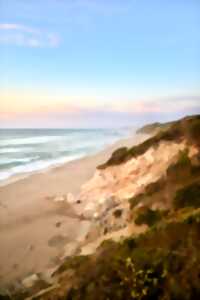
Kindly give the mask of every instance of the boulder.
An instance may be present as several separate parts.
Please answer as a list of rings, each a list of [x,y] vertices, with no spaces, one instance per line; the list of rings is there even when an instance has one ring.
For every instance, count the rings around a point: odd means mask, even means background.
[[[86,218],[92,218],[95,211],[96,211],[97,207],[94,203],[95,202],[89,202],[85,207],[83,212],[83,216]]]
[[[55,203],[56,202],[62,202],[66,200],[66,197],[64,196],[57,196],[53,199]]]
[[[22,280],[22,284],[25,288],[29,288],[33,287],[35,283],[39,280],[39,278],[37,274],[33,274],[29,276]]]
[[[73,194],[72,193],[68,193],[67,198],[67,202],[70,204],[75,203],[75,199],[76,200]]]
[[[93,215],[94,220],[95,219],[98,219],[99,217],[99,213],[97,212],[96,211]]]

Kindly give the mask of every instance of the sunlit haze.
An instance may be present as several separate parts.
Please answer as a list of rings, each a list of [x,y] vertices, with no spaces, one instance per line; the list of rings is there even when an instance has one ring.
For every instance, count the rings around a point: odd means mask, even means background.
[[[162,121],[178,118],[184,115],[200,112],[200,37],[199,33],[200,23],[200,0],[122,0],[46,0],[40,1],[28,0],[0,0],[0,46],[1,50],[0,61],[1,68],[0,93],[0,127],[67,127],[104,127],[133,126],[157,120]]]

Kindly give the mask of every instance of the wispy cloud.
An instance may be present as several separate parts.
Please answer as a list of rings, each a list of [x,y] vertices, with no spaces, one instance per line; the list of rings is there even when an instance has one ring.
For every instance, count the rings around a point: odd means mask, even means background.
[[[4,24],[0,24],[0,30],[17,30],[29,33],[38,33],[39,31],[30,27],[19,24],[11,23],[2,23]]]
[[[146,100],[139,100],[133,99],[133,101],[127,101],[123,100],[116,102],[111,103],[109,107],[106,107],[109,109],[114,112],[129,112],[131,113],[141,115],[139,114],[158,113],[167,113],[179,111],[185,111],[193,109],[198,107],[200,111],[200,96],[197,96],[189,95],[187,96],[180,96],[176,97],[174,96],[168,97],[164,97]]]
[[[50,32],[43,31],[43,30],[26,26],[21,24],[9,23],[2,23],[4,24],[0,24],[0,43],[2,44],[6,44],[18,46],[30,47],[37,48],[54,47],[58,47],[60,43],[60,39],[58,35],[58,34]]]
[[[109,103],[97,101],[79,101],[65,95],[59,95],[52,92],[47,93],[22,90],[24,91],[13,91],[12,95],[10,91],[0,91],[0,127],[28,127],[55,127],[105,127],[137,125],[159,121],[163,122],[180,118],[187,115],[200,113],[200,95],[174,96],[162,97],[153,99],[126,101],[123,99],[120,101],[113,101]]]

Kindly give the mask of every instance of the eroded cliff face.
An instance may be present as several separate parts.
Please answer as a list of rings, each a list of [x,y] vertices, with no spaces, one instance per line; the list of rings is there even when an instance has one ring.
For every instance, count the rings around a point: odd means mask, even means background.
[[[156,181],[164,175],[169,165],[176,159],[179,152],[184,150],[187,146],[185,141],[180,143],[170,142],[162,142],[155,148],[151,147],[143,154],[126,162],[116,166],[110,166],[102,170],[97,170],[95,173],[93,178],[83,186],[79,198],[85,205],[84,210],[86,215],[91,215],[101,209],[101,206],[107,203],[109,207],[109,200],[113,199],[117,204],[125,202],[132,197],[143,191],[146,185]],[[189,145],[188,149],[191,154],[194,150],[193,147]]]
[[[131,159],[126,162],[116,166],[110,166],[104,169],[97,170],[91,180],[84,185],[78,199],[82,204],[82,216],[93,220],[89,231],[87,235],[87,241],[89,244],[83,247],[81,253],[86,254],[93,252],[95,248],[105,239],[113,237],[118,237],[141,233],[147,228],[145,227],[139,227],[132,221],[134,215],[136,216],[138,211],[143,209],[147,205],[149,209],[156,210],[163,210],[170,209],[171,205],[170,197],[167,197],[167,188],[161,199],[158,195],[155,199],[145,203],[142,199],[135,205],[134,209],[130,209],[130,200],[144,193],[147,187],[167,178],[167,171],[170,165],[176,162],[180,156],[187,152],[188,159],[192,159],[198,152],[197,147],[188,143],[185,139],[181,143],[171,142],[162,142],[155,147],[151,147],[143,154]]]

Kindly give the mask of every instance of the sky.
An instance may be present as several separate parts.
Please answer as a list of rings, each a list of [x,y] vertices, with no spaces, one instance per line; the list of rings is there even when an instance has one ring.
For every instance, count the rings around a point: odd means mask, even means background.
[[[190,114],[200,113],[200,0],[194,0],[44,0],[40,1],[30,0],[0,0],[0,128],[37,127],[57,128],[62,127],[113,127],[132,126],[157,121],[167,121]]]

